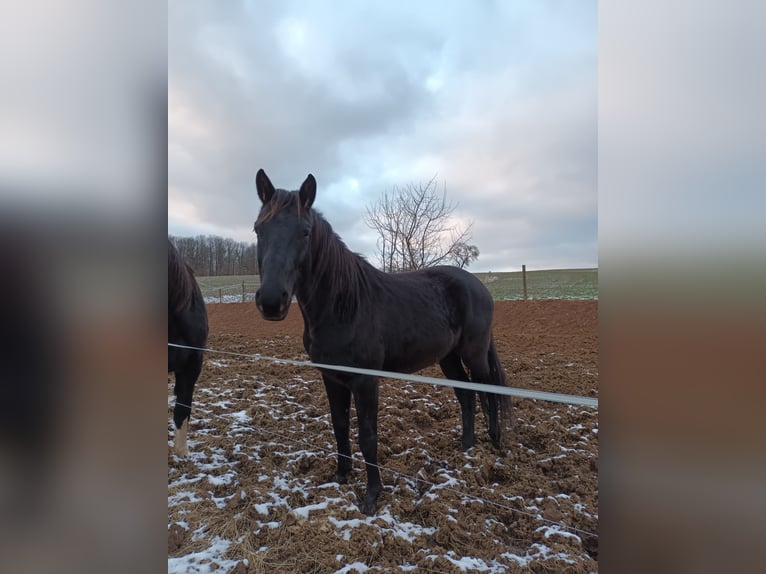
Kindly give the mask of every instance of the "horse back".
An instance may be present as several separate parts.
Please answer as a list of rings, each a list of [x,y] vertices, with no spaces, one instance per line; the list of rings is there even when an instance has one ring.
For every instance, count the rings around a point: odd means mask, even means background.
[[[454,266],[437,266],[412,272],[390,276],[392,281],[401,281],[406,292],[401,298],[409,301],[413,307],[412,311],[422,315],[434,314],[440,321],[442,317],[447,317],[452,328],[463,328],[472,322],[491,325],[493,309],[493,299],[486,287],[476,276],[469,272]]]
[[[402,372],[414,372],[439,361],[462,342],[466,335],[489,340],[492,318],[492,299],[485,287],[474,275],[455,267],[441,266],[416,271],[390,274],[379,273],[360,302],[357,311],[352,318],[342,321],[330,313],[321,321],[314,323],[306,320],[304,342],[311,359],[317,362],[336,363]]]

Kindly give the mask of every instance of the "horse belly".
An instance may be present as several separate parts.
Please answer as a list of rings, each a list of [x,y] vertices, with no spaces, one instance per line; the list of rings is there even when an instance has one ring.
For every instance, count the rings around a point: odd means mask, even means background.
[[[383,369],[388,371],[411,373],[430,366],[440,361],[456,347],[458,340],[458,336],[450,331],[442,332],[417,341],[404,338],[398,344],[387,349]]]

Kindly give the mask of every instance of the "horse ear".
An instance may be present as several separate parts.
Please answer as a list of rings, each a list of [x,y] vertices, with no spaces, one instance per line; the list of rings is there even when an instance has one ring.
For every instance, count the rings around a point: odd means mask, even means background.
[[[304,209],[309,209],[312,205],[315,199],[316,191],[316,181],[313,175],[309,174],[301,186],[299,193],[301,204]]]
[[[270,200],[275,193],[275,189],[273,185],[263,169],[259,169],[256,176],[256,186],[258,195],[264,205]]]

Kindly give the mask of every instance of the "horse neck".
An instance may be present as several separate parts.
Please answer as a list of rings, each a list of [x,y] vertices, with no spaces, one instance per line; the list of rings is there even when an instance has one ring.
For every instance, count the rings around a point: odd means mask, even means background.
[[[302,278],[296,291],[296,296],[309,322],[316,321],[328,314],[342,314],[353,313],[359,302],[362,287],[366,282],[364,261],[357,255],[350,251],[335,233],[326,221],[318,217],[316,225],[321,226],[312,237],[310,252],[310,260],[304,267],[301,274]]]

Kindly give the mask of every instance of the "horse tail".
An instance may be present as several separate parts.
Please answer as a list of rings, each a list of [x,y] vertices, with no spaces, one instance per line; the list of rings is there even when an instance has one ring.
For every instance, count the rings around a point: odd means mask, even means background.
[[[500,362],[494,341],[491,337],[488,353],[488,360],[491,384],[501,386],[508,387],[505,372]],[[511,397],[507,395],[493,394],[488,395],[490,405],[494,409],[499,409],[499,422],[505,423],[510,420],[512,407]],[[499,431],[501,431],[504,424],[499,424]]]

